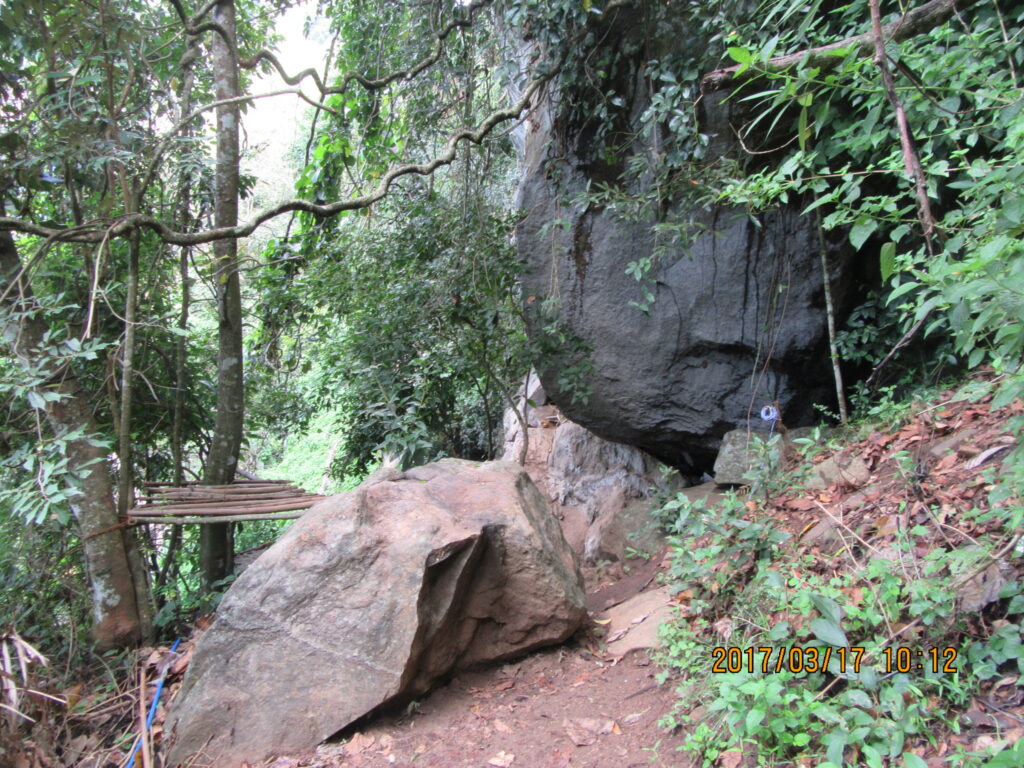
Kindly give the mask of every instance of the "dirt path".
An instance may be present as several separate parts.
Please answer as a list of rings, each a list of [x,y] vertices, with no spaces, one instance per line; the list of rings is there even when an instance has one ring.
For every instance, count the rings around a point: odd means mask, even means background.
[[[664,610],[665,593],[653,579],[658,565],[652,562],[620,580],[591,591],[592,616],[600,621],[562,647],[540,651],[513,663],[462,674],[404,712],[371,721],[338,742],[321,745],[314,753],[279,758],[269,763],[272,768],[386,768],[390,766],[432,768],[690,768],[690,757],[678,751],[684,737],[657,726],[660,718],[671,709],[675,699],[674,683],[657,684],[658,667],[644,648],[628,650],[630,646],[649,646]]]
[[[271,764],[274,768],[319,767],[384,768],[388,766],[415,766],[421,768],[616,768],[688,766],[690,762],[676,750],[682,739],[657,726],[658,719],[673,706],[673,684],[658,685],[655,679],[657,668],[643,651],[632,651],[620,660],[603,660],[578,643],[568,646],[536,653],[518,662],[475,673],[461,675],[400,716],[380,719],[357,732],[345,743],[323,745],[314,755],[281,758]]]

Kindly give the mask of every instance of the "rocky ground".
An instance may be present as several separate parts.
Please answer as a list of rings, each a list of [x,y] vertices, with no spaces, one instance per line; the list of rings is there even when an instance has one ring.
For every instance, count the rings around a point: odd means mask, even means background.
[[[403,710],[380,716],[307,754],[283,755],[264,764],[273,768],[384,768],[391,766],[425,768],[614,768],[686,766],[690,764],[677,750],[683,735],[660,728],[657,721],[674,705],[675,687],[671,681],[659,684],[648,646],[655,643],[658,623],[672,610],[666,590],[657,583],[656,574],[665,564],[654,560],[637,564],[626,574],[620,567],[609,573],[589,572],[594,623],[570,642],[497,667],[459,674],[445,686]],[[80,749],[72,753],[40,738],[26,740],[7,754],[11,768],[50,768],[54,766],[125,766],[125,748],[102,748],[103,732],[132,717],[134,693],[131,683],[115,695],[96,696],[93,706],[95,730],[74,742]],[[151,652],[148,662],[154,673],[165,665],[169,673],[163,704],[172,701],[202,629],[171,655],[166,648]],[[153,728],[154,740],[160,739],[164,712],[162,705]],[[228,768],[196,760],[191,768]]]
[[[480,672],[460,674],[450,683],[398,716],[385,717],[357,731],[344,743],[324,745],[312,755],[283,757],[269,764],[276,768],[297,768],[301,766],[381,768],[388,766],[411,766],[433,768],[475,768],[519,766],[534,768],[630,768],[642,766],[688,766],[676,750],[682,738],[658,727],[658,721],[674,702],[673,684],[656,682],[657,669],[643,648],[617,656],[601,652],[601,642],[589,634],[563,647],[536,653],[520,661]]]
[[[281,756],[264,764],[273,768],[384,768],[388,766],[414,766],[418,768],[570,768],[631,768],[635,766],[686,766],[690,763],[677,750],[683,737],[659,727],[658,721],[676,699],[673,682],[658,683],[658,667],[651,659],[651,647],[657,644],[657,625],[671,613],[673,601],[657,578],[667,561],[658,558],[609,569],[588,569],[586,576],[591,588],[588,598],[594,622],[568,643],[501,666],[460,674],[425,699],[351,729],[309,754]],[[172,669],[171,697],[189,658],[194,637]],[[209,765],[195,761],[193,768]]]

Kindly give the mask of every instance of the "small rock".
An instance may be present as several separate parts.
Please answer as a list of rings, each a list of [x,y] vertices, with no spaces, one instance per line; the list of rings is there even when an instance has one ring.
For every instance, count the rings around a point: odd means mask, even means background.
[[[822,519],[801,537],[801,542],[807,545],[817,546],[824,552],[832,552],[843,546],[843,539],[835,523],[830,519]]]
[[[806,488],[812,490],[822,490],[835,485],[857,488],[863,486],[870,480],[871,474],[869,468],[859,456],[839,453],[818,464],[813,466],[811,477],[805,484]]]
[[[715,481],[719,486],[742,485],[749,484],[746,476],[751,470],[757,468],[767,460],[761,455],[762,443],[770,439],[768,434],[763,432],[754,432],[747,429],[738,429],[725,433],[714,465]],[[783,446],[787,444],[792,445],[793,440],[808,437],[814,432],[812,427],[800,427],[789,430],[785,438],[776,441],[770,459],[778,464]]]
[[[618,730],[615,721],[607,718],[576,718],[564,720],[563,724],[571,741],[578,746],[588,746],[595,743],[600,735],[608,735]]]
[[[977,431],[975,428],[966,428],[946,437],[932,446],[928,452],[931,458],[938,460],[942,458],[952,451],[959,451],[960,446],[973,437]]]
[[[753,433],[746,429],[737,429],[726,433],[723,437],[714,466],[715,482],[721,486],[746,484],[745,476],[758,460],[757,451],[760,443],[764,442],[765,437],[758,433]]]
[[[614,488],[599,502],[597,516],[589,527],[584,544],[583,564],[592,565],[601,560],[613,561],[625,559],[626,533],[619,516],[626,506],[625,491],[621,487]]]
[[[622,488],[614,488],[600,506],[597,517],[589,527],[583,549],[583,560],[585,564],[593,564],[601,560],[620,561],[627,559],[631,550],[650,557],[659,554],[666,545],[665,537],[651,514],[652,499],[640,499],[629,502]]]
[[[718,487],[718,483],[712,479],[702,484],[682,489],[679,493],[683,494],[689,501],[695,503],[699,502],[708,507],[725,498],[725,493]]]
[[[488,765],[493,766],[496,768],[509,768],[513,763],[515,759],[515,755],[504,751],[500,751],[498,754],[488,760]]]
[[[607,629],[607,652],[615,656],[622,656],[632,650],[649,649],[662,645],[659,635],[659,626],[674,617],[667,586],[659,589],[644,592],[608,610],[606,615],[610,619]]]

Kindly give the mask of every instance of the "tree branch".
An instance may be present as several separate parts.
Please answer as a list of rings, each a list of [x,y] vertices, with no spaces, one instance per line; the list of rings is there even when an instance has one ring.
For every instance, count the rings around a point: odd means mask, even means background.
[[[879,68],[883,86],[896,118],[905,170],[914,182],[919,218],[924,238],[930,254],[934,256],[932,239],[936,229],[936,222],[931,210],[926,180],[912,136],[904,107],[896,92],[893,76],[888,66],[878,0],[869,0],[869,8],[871,13],[873,46],[875,51],[875,63]]]
[[[161,161],[170,141],[174,139],[189,123],[206,112],[215,108],[232,104],[245,104],[256,99],[273,97],[283,95],[295,95],[318,109],[324,110],[337,116],[337,111],[323,104],[314,101],[308,97],[298,87],[294,87],[257,94],[249,94],[231,98],[215,100],[194,109],[176,123],[164,136],[156,146],[153,156],[148,165],[147,172],[139,191],[138,196],[141,200],[157,172]]]
[[[180,0],[169,0],[170,4],[171,4],[183,25],[187,28],[189,25],[189,21]]]
[[[286,199],[257,213],[247,222],[233,226],[218,227],[197,232],[183,232],[173,229],[154,217],[143,213],[128,213],[115,218],[95,219],[76,227],[61,227],[45,226],[21,218],[0,216],[0,230],[27,233],[61,242],[99,243],[110,237],[125,237],[138,228],[150,229],[167,244],[189,246],[248,236],[263,223],[285,213],[299,210],[319,217],[329,217],[342,212],[368,208],[386,196],[395,181],[406,175],[429,176],[437,170],[454,162],[459,145],[463,142],[480,144],[501,124],[516,119],[531,109],[533,99],[561,70],[575,37],[563,49],[555,61],[532,79],[512,106],[492,111],[476,128],[465,127],[449,135],[444,151],[427,162],[402,164],[391,168],[369,194],[320,205],[304,199]],[[619,10],[632,4],[632,0],[609,0],[602,13]],[[199,111],[235,100],[222,99],[204,106]],[[491,0],[477,0],[470,8],[482,7]],[[194,115],[190,115],[178,124],[176,130]],[[449,25],[441,34],[449,34],[453,26]],[[239,100],[244,101],[255,97],[242,95]]]
[[[467,17],[450,21],[436,36],[432,50],[425,58],[408,68],[390,73],[377,78],[371,78],[354,71],[349,71],[342,77],[340,85],[326,86],[315,68],[309,68],[291,77],[275,55],[266,49],[261,49],[248,58],[243,59],[222,27],[214,21],[207,21],[201,24],[188,26],[185,30],[191,35],[198,35],[211,30],[227,42],[239,68],[252,69],[264,60],[268,61],[287,84],[298,87],[306,78],[311,78],[322,97],[327,95],[344,93],[352,82],[356,82],[368,90],[379,90],[396,81],[415,77],[438,61],[443,51],[443,43],[454,30],[472,26],[474,13],[481,8],[490,4],[493,0],[476,0],[466,7]]]
[[[265,49],[260,50],[248,59],[240,60],[240,67],[251,70],[262,60],[269,61],[284,81],[290,85],[297,86],[307,77],[312,78],[321,96],[345,92],[353,80],[368,90],[379,90],[398,80],[413,78],[437,62],[443,51],[443,41],[456,29],[472,26],[474,13],[481,8],[489,4],[493,0],[478,0],[467,5],[467,17],[451,21],[438,33],[431,52],[423,59],[407,69],[399,70],[377,78],[370,78],[351,70],[342,77],[340,85],[334,86],[325,86],[318,73],[314,68],[309,68],[293,76],[289,76],[275,55]]]
[[[782,72],[797,64],[804,62],[825,71],[833,69],[841,63],[844,57],[839,53],[852,47],[860,58],[874,53],[874,31],[868,31],[840,41],[772,58],[739,72],[741,65],[735,65],[710,72],[702,78],[701,89],[704,93],[715,91],[739,81],[749,79],[762,74]],[[881,34],[887,41],[901,41],[925,32],[948,20],[956,12],[957,0],[931,0],[919,7],[909,11],[899,19],[882,27]],[[973,4],[978,0],[959,0],[959,5],[964,8]]]
[[[217,1],[218,0],[208,0],[193,16],[188,26],[193,26],[199,22],[203,18],[207,16],[213,8]]]
[[[342,212],[367,208],[386,196],[393,182],[406,175],[428,176],[439,168],[450,164],[455,160],[458,146],[463,141],[479,145],[498,125],[517,118],[530,107],[533,98],[560,69],[556,66],[549,72],[535,78],[512,107],[493,111],[475,129],[464,128],[450,135],[444,151],[430,161],[395,166],[385,174],[375,189],[368,194],[320,205],[303,199],[288,199],[260,211],[247,222],[231,227],[222,227],[191,233],[176,231],[154,217],[140,213],[127,214],[115,219],[94,220],[76,228],[48,227],[18,218],[0,217],[0,229],[33,234],[58,241],[99,243],[107,235],[121,237],[140,227],[151,229],[165,242],[177,245],[194,245],[247,236],[264,222],[289,211],[302,211],[321,217],[328,217]]]

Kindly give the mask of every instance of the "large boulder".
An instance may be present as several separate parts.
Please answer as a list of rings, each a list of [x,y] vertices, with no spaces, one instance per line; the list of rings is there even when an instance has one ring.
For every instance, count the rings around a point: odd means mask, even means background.
[[[602,439],[579,424],[568,421],[561,424],[554,436],[547,462],[549,485],[557,495],[560,504],[575,503],[587,506],[590,511],[590,522],[597,517],[597,509],[608,495],[618,489],[624,490],[625,498],[645,497],[653,490],[663,485],[659,475],[658,463],[650,456],[632,446]]]
[[[660,87],[646,67],[649,60],[671,52],[693,35],[668,15],[655,23],[632,11],[605,14],[592,38],[606,41],[591,55],[574,58],[575,65],[600,71],[575,72],[576,90],[553,89],[518,136],[523,168],[517,203],[524,216],[516,232],[516,247],[527,269],[522,281],[531,335],[543,339],[553,320],[538,309],[556,305],[563,336],[575,341],[544,357],[539,369],[545,392],[567,417],[608,440],[631,444],[695,475],[710,469],[721,437],[732,428],[746,427],[763,405],[778,402],[787,426],[812,422],[815,402],[832,403],[820,248],[815,217],[802,212],[809,200],[795,200],[757,216],[742,209],[694,203],[623,173],[635,158],[658,156],[660,141],[670,141],[671,131],[643,125],[641,117],[651,104],[651,90]],[[709,161],[722,156],[744,157],[734,135],[751,117],[733,112],[750,106],[711,92],[699,100],[700,133],[707,137]],[[853,297],[850,254],[838,237],[827,244],[832,267],[831,284],[840,314]],[[622,216],[619,207],[586,197],[603,186],[632,200],[651,200]],[[688,236],[674,240],[668,224],[689,219]],[[628,265],[653,264],[641,282],[627,272]],[[613,137],[630,137],[610,150]],[[608,115],[608,131],[597,116]]]
[[[646,500],[653,492],[667,490],[672,482],[662,474],[660,465],[651,456],[632,446],[611,442],[564,418],[555,405],[526,407],[527,425],[528,448],[525,468],[549,503],[553,514],[560,520],[566,540],[587,566],[601,560],[621,560],[626,556],[627,546],[656,555],[663,543],[649,512],[650,504],[632,505],[633,500]],[[505,460],[516,460],[521,452],[523,430],[520,421],[508,410],[505,416]]]
[[[263,760],[277,753],[309,749],[371,711],[421,696],[456,669],[504,659],[569,638],[586,618],[585,600],[576,560],[544,501],[525,472],[513,463],[446,460],[401,473],[391,468],[370,479],[355,491],[331,498],[314,507],[237,579],[222,601],[214,623],[201,640],[165,727],[171,741],[167,765],[174,766],[201,752],[206,763],[226,767]]]

